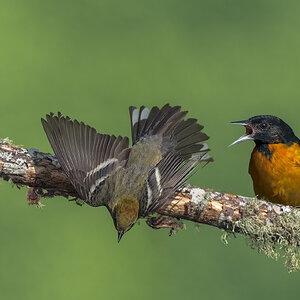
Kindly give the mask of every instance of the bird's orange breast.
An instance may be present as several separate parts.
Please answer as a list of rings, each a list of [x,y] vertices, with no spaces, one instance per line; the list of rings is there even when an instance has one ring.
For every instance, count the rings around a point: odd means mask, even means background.
[[[269,144],[268,147],[270,152],[269,156],[261,153],[256,146],[252,153],[249,168],[249,172],[252,178],[255,193],[258,198],[263,198],[272,202],[295,206],[300,205],[300,148],[299,144],[295,143],[290,146],[289,145],[278,143],[280,144]]]

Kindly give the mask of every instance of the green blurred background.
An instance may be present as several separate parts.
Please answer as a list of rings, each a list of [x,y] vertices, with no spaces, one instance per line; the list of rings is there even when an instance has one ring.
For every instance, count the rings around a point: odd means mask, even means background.
[[[257,114],[273,114],[284,118],[300,136],[300,83],[300,1],[229,0],[189,1],[173,0],[157,1],[41,0],[0,1],[0,88],[1,104],[0,137],[9,137],[17,144],[47,152],[52,152],[40,123],[40,118],[50,111],[59,111],[90,124],[103,133],[130,135],[128,105],[161,106],[167,102],[181,105],[204,125],[215,162],[207,166],[192,179],[192,183],[222,191],[253,196],[252,185],[247,170],[253,143],[244,143],[231,148],[226,147],[243,133],[243,129],[228,125],[228,121],[242,120]],[[0,219],[0,299],[202,299],[283,299],[296,299],[299,291],[300,273],[288,274],[281,260],[276,262],[249,248],[242,237],[232,238],[227,247],[220,242],[221,230],[203,225],[197,231],[194,224],[186,222],[187,230],[179,232],[170,238],[165,230],[153,231],[142,221],[117,245],[117,236],[108,212],[103,208],[80,207],[61,198],[42,200],[46,206],[43,210],[28,206],[26,200],[26,188],[19,190],[5,182],[1,184]]]

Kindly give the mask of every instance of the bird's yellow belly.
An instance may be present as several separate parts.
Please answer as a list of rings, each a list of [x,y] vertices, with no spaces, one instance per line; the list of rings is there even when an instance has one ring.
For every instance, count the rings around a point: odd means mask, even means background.
[[[252,178],[254,190],[257,197],[265,199],[275,203],[279,203],[287,205],[298,206],[300,205],[300,162],[297,160],[299,148],[298,143],[290,146],[283,144],[273,144],[268,146],[272,154],[269,159],[255,148],[252,153],[249,168],[249,172]]]

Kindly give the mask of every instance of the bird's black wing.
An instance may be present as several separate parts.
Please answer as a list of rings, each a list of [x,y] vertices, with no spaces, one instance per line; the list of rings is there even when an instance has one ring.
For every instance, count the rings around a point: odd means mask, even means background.
[[[119,168],[124,168],[127,162],[130,150],[128,147],[129,142],[127,137],[117,137],[97,133],[95,129],[81,122],[73,121],[68,117],[63,117],[60,113],[56,116],[52,113],[46,116],[46,120],[41,119],[45,132],[57,158],[62,168],[72,183],[81,198],[87,203],[93,206],[99,206],[104,204],[104,199],[95,201],[95,195],[99,192],[107,177]]]
[[[184,160],[179,156],[171,152],[168,152],[157,165],[150,170],[147,181],[147,192],[140,208],[140,215],[144,217],[148,215],[161,207],[171,198],[175,196],[175,192],[183,187],[186,181],[195,174],[201,162],[207,162],[206,154],[199,154],[199,156]]]
[[[141,202],[140,209],[140,215],[145,216],[154,211],[166,203],[166,201],[175,195],[175,191],[183,187],[185,182],[195,173],[198,165],[202,162],[208,163],[214,160],[206,153],[210,150],[205,142],[209,138],[206,134],[202,132],[203,126],[197,123],[197,120],[190,118],[184,121],[187,111],[182,111],[180,106],[171,106],[167,104],[160,109],[154,106],[151,110],[142,105],[140,108],[132,107],[129,108],[130,113],[132,137],[133,145],[141,141],[156,146],[161,151],[162,157],[161,161],[149,171],[147,182],[147,189],[146,195]]]

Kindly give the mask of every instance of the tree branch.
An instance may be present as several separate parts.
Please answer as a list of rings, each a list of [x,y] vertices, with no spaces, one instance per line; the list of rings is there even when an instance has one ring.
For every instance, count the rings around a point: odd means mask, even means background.
[[[224,230],[223,237],[225,241],[228,233],[240,233],[246,235],[252,246],[256,247],[259,252],[263,252],[269,256],[277,258],[279,248],[283,248],[287,266],[291,272],[298,269],[298,264],[300,244],[300,213],[297,208],[275,204],[257,199],[225,193],[221,193],[197,187],[188,187],[177,193],[175,198],[170,200],[165,206],[157,211],[159,217],[151,217],[147,218],[147,224],[153,228],[171,228],[170,235],[176,228],[183,228],[182,224],[175,220],[182,219],[214,226]],[[23,185],[28,185],[27,199],[30,204],[40,205],[40,197],[62,196],[67,198],[70,196],[74,197],[78,196],[72,185],[60,167],[56,157],[50,154],[40,152],[35,149],[26,149],[13,145],[7,140],[0,140],[0,176],[5,180],[10,180],[19,187]]]

